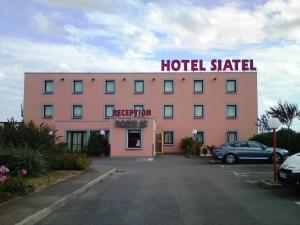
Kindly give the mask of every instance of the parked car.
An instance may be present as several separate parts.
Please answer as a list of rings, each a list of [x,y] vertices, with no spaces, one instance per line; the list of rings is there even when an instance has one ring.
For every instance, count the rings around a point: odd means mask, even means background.
[[[298,153],[291,156],[284,161],[278,171],[278,178],[280,182],[290,184],[300,184],[300,153]]]
[[[232,142],[224,144],[214,149],[213,153],[213,157],[216,159],[221,160],[226,163],[231,164],[235,163],[236,161],[245,160],[258,160],[273,161],[273,148],[266,146],[263,144],[253,141],[235,141],[237,142]],[[288,155],[289,157],[289,153],[287,150],[279,148],[276,148],[276,156],[278,162],[282,162]]]

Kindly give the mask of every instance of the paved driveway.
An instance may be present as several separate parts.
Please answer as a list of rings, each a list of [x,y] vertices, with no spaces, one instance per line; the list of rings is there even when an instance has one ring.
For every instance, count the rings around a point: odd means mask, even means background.
[[[40,225],[52,224],[79,225],[153,225],[185,224],[206,225],[241,225],[245,224],[254,225],[264,224],[281,225],[295,225],[300,224],[300,191],[295,189],[265,190],[256,183],[260,179],[272,179],[272,164],[241,164],[233,165],[213,164],[208,160],[190,159],[183,156],[161,155],[150,161],[145,161],[141,159],[94,159],[94,165],[111,165],[116,167],[118,172],[76,199],[64,206],[41,222]]]

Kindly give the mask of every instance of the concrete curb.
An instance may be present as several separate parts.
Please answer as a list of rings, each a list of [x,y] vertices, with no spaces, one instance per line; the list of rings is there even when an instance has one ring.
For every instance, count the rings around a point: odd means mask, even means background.
[[[73,192],[63,197],[47,207],[25,218],[19,222],[14,225],[33,225],[40,221],[49,215],[54,211],[79,195],[83,193],[92,187],[100,182],[108,176],[112,175],[116,170],[117,169],[113,168],[109,170],[109,171],[102,175],[96,178],[80,188]]]

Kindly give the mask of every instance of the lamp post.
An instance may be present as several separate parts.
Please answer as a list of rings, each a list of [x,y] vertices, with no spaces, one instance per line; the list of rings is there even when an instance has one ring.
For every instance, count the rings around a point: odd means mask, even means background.
[[[276,129],[279,128],[280,124],[280,121],[276,118],[270,118],[267,123],[269,128],[273,130],[273,144],[274,158],[273,156],[274,160],[274,182],[277,182],[277,167],[276,150]]]
[[[100,145],[102,149],[100,150],[102,153],[103,154],[104,153],[105,155],[104,148],[104,141],[105,131],[103,130],[100,131],[101,139],[101,145]]]
[[[197,131],[198,130],[194,129],[192,130],[193,144],[194,157],[196,157],[196,139]]]

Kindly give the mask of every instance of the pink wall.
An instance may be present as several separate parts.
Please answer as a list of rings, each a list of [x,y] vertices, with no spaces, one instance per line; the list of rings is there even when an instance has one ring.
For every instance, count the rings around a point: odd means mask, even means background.
[[[171,130],[175,132],[175,145],[164,147],[165,152],[180,152],[180,142],[183,137],[190,136],[193,129],[204,131],[205,143],[217,145],[225,142],[226,130],[238,131],[239,139],[247,139],[257,132],[256,122],[257,114],[257,72],[221,72],[217,73],[29,73],[25,74],[24,117],[25,121],[32,120],[38,124],[45,122],[58,130],[58,135],[63,136],[66,129],[111,129],[111,142],[116,142],[113,155],[130,155],[135,154],[128,151],[118,151],[125,148],[124,128],[114,128],[113,119],[104,119],[104,104],[114,104],[116,109],[132,109],[134,104],[144,104],[144,109],[152,109],[152,117],[157,122],[157,132]],[[84,111],[82,120],[71,119],[71,104],[83,104]],[[226,104],[238,104],[238,119],[226,119]],[[42,104],[54,104],[54,114],[53,119],[42,119]],[[51,95],[43,94],[43,82],[47,79],[53,79],[55,83],[55,93]],[[104,94],[104,81],[113,78],[116,82],[116,94]],[[227,94],[225,88],[226,79],[237,79],[237,94]],[[72,81],[78,79],[84,81],[84,94],[72,94]],[[145,94],[133,94],[134,79],[143,79],[145,84]],[[163,94],[163,83],[163,79],[174,79],[174,94]],[[193,94],[193,79],[204,79],[204,94]],[[163,119],[163,104],[174,104],[174,119]],[[193,118],[193,104],[204,104],[204,119],[198,119]],[[151,134],[153,124],[149,123],[145,132],[144,142],[152,141]],[[136,155],[142,155],[147,153],[140,153],[136,151]],[[64,81],[60,81],[63,76]]]

